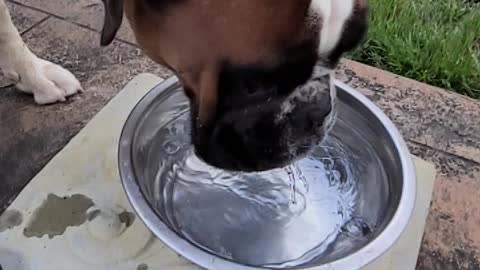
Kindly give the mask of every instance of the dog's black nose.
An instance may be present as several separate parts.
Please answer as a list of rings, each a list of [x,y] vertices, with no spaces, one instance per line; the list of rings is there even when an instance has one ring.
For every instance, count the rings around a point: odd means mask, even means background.
[[[248,171],[259,171],[269,169],[275,167],[279,162],[279,155],[281,146],[278,142],[278,138],[272,137],[274,130],[279,128],[274,123],[273,114],[267,113],[268,108],[258,109],[260,108],[250,107],[228,113],[217,122],[209,139],[209,148],[205,157],[206,161],[212,165],[225,169],[231,170]]]
[[[246,171],[261,171],[285,166],[302,156],[322,140],[325,134],[325,127],[332,109],[329,95],[314,101],[295,101],[290,105],[291,109],[286,112],[284,106],[285,100],[274,102],[260,106],[254,105],[231,111],[217,121],[208,139],[208,147],[199,152],[199,156],[212,165],[224,169]]]

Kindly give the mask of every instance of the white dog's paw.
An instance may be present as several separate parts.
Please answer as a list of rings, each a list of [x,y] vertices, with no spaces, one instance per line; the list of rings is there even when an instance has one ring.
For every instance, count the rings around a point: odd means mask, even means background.
[[[20,90],[27,93],[32,93],[34,96],[35,102],[39,104],[48,104],[65,101],[67,97],[83,91],[79,82],[71,72],[65,69],[60,66],[39,58],[37,58],[31,62],[31,66],[27,68],[23,69],[23,74],[20,72],[11,72],[8,77],[16,81],[16,87]]]
[[[55,84],[61,90],[65,97],[68,97],[75,94],[83,91],[79,81],[75,77],[71,72],[58,65],[52,63],[42,59],[40,59],[44,66],[43,65],[44,72],[47,78]]]

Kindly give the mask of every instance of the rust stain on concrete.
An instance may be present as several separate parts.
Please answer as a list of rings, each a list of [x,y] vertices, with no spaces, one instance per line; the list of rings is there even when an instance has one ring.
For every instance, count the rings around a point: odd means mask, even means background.
[[[60,197],[53,194],[49,194],[42,204],[35,211],[28,225],[25,229],[23,233],[25,237],[43,237],[44,235],[48,235],[50,239],[58,235],[62,235],[69,226],[79,226],[89,219],[87,210],[94,205],[93,201],[89,198],[81,194],[76,194],[69,197]]]

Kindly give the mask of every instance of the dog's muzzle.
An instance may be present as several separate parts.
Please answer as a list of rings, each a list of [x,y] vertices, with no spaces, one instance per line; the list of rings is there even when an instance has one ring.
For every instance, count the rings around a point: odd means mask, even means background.
[[[302,85],[298,86],[291,94],[281,99],[273,99],[260,103],[246,104],[238,109],[232,110],[227,112],[215,122],[209,134],[204,134],[203,140],[197,140],[196,148],[198,156],[214,166],[229,170],[252,171],[261,171],[285,166],[303,157],[324,139],[335,119],[335,106],[336,94],[331,73],[317,74]]]

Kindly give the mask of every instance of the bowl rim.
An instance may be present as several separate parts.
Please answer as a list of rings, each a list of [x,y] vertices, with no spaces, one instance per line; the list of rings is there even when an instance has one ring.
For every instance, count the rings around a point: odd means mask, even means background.
[[[197,246],[180,236],[166,225],[150,206],[140,189],[134,176],[131,149],[136,128],[139,122],[143,110],[148,107],[151,102],[164,92],[174,87],[180,87],[180,82],[176,76],[172,76],[154,87],[137,103],[131,111],[121,131],[118,149],[118,164],[121,182],[128,199],[135,212],[146,226],[155,236],[170,248],[192,262],[207,269],[218,270],[232,269],[230,270],[272,269],[268,268],[248,266],[219,257]],[[396,149],[400,159],[403,177],[402,192],[397,209],[388,225],[370,242],[365,246],[345,257],[322,265],[301,268],[313,270],[340,269],[359,269],[375,260],[390,249],[404,231],[410,220],[416,200],[416,179],[413,161],[405,141],[391,120],[373,102],[356,90],[338,80],[334,80],[334,85],[346,92],[365,106],[380,122],[386,130]]]

